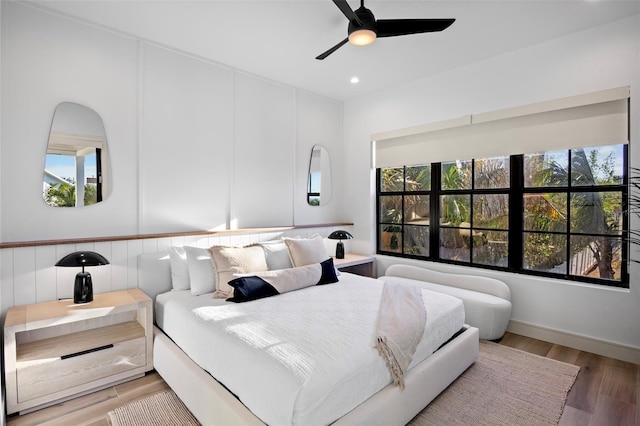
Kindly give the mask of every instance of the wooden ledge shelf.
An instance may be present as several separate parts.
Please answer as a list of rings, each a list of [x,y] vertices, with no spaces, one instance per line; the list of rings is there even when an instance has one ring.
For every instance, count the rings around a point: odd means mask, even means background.
[[[161,238],[215,235],[223,234],[227,235],[240,234],[248,234],[272,232],[279,232],[296,229],[303,229],[324,227],[353,226],[353,223],[345,222],[330,223],[305,225],[280,226],[276,227],[252,228],[231,229],[208,231],[197,231],[179,232],[148,234],[139,234],[118,236],[93,237],[64,239],[9,242],[0,243],[0,249],[43,246],[48,245],[79,244],[86,243],[107,242]]]

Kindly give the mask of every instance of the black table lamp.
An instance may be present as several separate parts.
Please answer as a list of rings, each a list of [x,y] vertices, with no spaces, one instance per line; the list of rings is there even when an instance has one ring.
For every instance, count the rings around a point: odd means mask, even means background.
[[[87,303],[93,301],[93,294],[92,281],[90,273],[84,270],[84,266],[96,266],[109,264],[108,260],[100,254],[90,251],[78,251],[65,256],[56,263],[55,266],[66,267],[82,267],[82,271],[76,275],[74,287],[74,303]]]
[[[341,241],[347,239],[352,239],[353,237],[349,232],[342,230],[336,230],[329,235],[328,238],[334,240],[340,240],[336,246],[336,259],[344,259],[344,245]]]

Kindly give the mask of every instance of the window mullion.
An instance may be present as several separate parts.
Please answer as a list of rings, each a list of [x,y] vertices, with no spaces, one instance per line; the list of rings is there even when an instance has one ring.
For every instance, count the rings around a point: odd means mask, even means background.
[[[623,162],[625,173],[623,173],[622,204],[622,259],[630,259],[630,245],[626,242],[629,241],[631,236],[630,221],[629,217],[630,215],[629,191],[628,158],[628,145],[623,145]],[[621,262],[621,280],[628,280],[628,262]]]
[[[509,246],[508,265],[509,269],[519,271],[523,269],[523,240],[524,206],[523,199],[524,177],[524,155],[512,155],[510,158],[510,178],[509,201],[509,219],[508,248]]]
[[[431,163],[431,182],[430,205],[430,226],[429,233],[430,243],[429,247],[430,257],[433,259],[439,259],[440,255],[439,251],[440,245],[440,201],[439,203],[441,186],[441,163]]]
[[[474,234],[474,208],[475,186],[475,164],[476,160],[472,158],[471,163],[471,190],[469,193],[469,236],[468,234],[469,242],[469,264],[473,264],[474,240],[473,236]]]
[[[567,220],[565,232],[566,232],[566,246],[565,250],[566,266],[565,276],[568,277],[571,275],[572,262],[571,255],[571,233],[572,211],[571,205],[573,200],[571,199],[573,186],[572,183],[573,173],[572,168],[573,154],[573,150],[569,150],[568,155],[567,197],[567,205],[566,209],[567,213]]]
[[[405,227],[406,207],[406,203],[405,203],[407,195],[407,189],[406,185],[407,179],[407,167],[406,164],[403,168],[403,184],[402,188],[403,188],[401,200],[401,211],[400,226],[401,232],[400,253],[405,254],[405,249],[404,251],[405,243],[405,239],[406,233]]]

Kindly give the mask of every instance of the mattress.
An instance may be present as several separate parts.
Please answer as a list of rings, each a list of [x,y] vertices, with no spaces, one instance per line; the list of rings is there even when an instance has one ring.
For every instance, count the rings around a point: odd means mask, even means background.
[[[208,295],[192,296],[188,290],[163,293],[156,298],[156,321],[159,327],[199,366],[208,372],[234,394],[261,420],[270,425],[318,425],[329,424],[346,414],[392,381],[384,361],[375,348],[375,328],[384,282],[342,272],[339,283],[312,287],[264,299],[238,304],[212,298]],[[409,368],[425,359],[464,325],[464,309],[460,299],[422,289],[427,316],[425,332]]]

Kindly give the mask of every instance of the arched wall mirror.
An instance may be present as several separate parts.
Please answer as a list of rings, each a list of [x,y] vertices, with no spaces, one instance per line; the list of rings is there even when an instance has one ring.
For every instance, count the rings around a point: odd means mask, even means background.
[[[331,169],[328,150],[320,145],[315,145],[312,149],[309,166],[307,193],[307,201],[309,205],[316,206],[325,205],[330,202],[332,194]]]
[[[110,194],[109,159],[106,134],[102,119],[94,110],[75,103],[63,102],[56,107],[53,117],[47,146],[43,182],[43,198],[48,205],[55,207],[81,207],[101,202]]]

